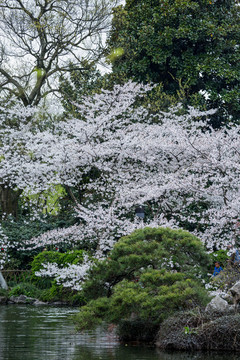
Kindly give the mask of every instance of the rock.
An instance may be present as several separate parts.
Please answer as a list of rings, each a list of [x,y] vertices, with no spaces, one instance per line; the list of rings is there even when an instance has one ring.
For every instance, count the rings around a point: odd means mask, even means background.
[[[15,302],[18,304],[26,304],[27,302],[27,297],[25,295],[21,295],[17,297],[16,296]]]
[[[54,301],[56,302],[51,302],[50,305],[55,306],[65,306],[69,304],[67,302],[59,301]]]
[[[226,313],[224,312],[229,311],[229,306],[227,301],[223,299],[218,295],[216,297],[211,300],[211,301],[206,307],[205,311],[208,312],[215,312]]]
[[[240,281],[236,282],[230,289],[230,292],[233,294],[240,295]]]
[[[35,299],[37,298],[27,297],[26,301],[27,299],[27,303],[32,304],[34,303],[32,302],[34,302],[38,299]]]
[[[8,287],[6,282],[0,270],[0,287],[6,290],[8,290]]]
[[[186,313],[185,315],[177,314],[169,318],[162,323],[158,334],[156,338],[156,346],[163,350],[182,350],[186,351],[199,350],[240,351],[240,317],[238,314],[226,315],[218,317],[215,313],[208,313],[207,312],[196,314],[195,316]]]
[[[201,349],[201,345],[198,340],[198,336],[196,330],[198,325],[210,321],[212,317],[207,313],[203,312],[203,313],[198,312],[194,313],[195,312],[188,312],[182,312],[172,316],[165,320],[160,326],[159,332],[156,337],[156,346],[161,349],[166,350],[185,350],[183,351],[199,350]]]
[[[203,325],[202,327],[199,327],[199,338],[201,342],[201,348],[205,350],[232,351],[240,351],[240,318],[238,314],[230,315],[220,317]]]
[[[26,298],[28,298],[24,295],[19,295],[21,296],[12,296],[10,297],[10,301],[14,302],[16,304],[25,304],[26,302]]]
[[[237,307],[237,306],[240,301],[240,281],[237,282],[231,287],[229,291],[230,291],[231,295],[232,295],[235,308],[236,311]]]
[[[9,303],[22,304],[33,304],[34,301],[36,301],[36,299],[29,297],[28,297],[24,295],[20,295],[17,297],[11,296],[9,300],[10,300]]]
[[[235,311],[235,306],[233,305],[229,305],[229,313],[234,313]]]
[[[3,296],[0,296],[0,305],[6,304],[7,302],[7,297]]]
[[[38,306],[48,305],[48,303],[40,301],[41,300],[35,300],[33,303],[33,305]]]

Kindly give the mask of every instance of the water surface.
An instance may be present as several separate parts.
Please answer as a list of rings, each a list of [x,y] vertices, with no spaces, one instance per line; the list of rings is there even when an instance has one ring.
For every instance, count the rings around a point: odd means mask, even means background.
[[[119,342],[114,332],[105,332],[101,327],[95,331],[84,333],[76,333],[70,316],[79,311],[74,308],[40,307],[12,305],[0,306],[0,359],[3,360],[193,360],[235,360],[239,359],[240,354],[229,353],[225,354],[213,353],[202,353],[198,352],[190,353],[184,353],[180,352],[170,353],[159,352],[155,348],[144,346],[130,346]]]

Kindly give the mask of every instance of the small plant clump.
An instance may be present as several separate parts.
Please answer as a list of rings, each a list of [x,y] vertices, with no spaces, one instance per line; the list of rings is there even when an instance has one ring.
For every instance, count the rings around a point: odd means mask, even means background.
[[[24,283],[18,283],[17,285],[13,286],[9,292],[8,296],[13,296],[15,297],[20,295],[24,295],[28,297],[36,298],[40,298],[41,292],[41,290],[35,286],[35,285],[28,282]]]

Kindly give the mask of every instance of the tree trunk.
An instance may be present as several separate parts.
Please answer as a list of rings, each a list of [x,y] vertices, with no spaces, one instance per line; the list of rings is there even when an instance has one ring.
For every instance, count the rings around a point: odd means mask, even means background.
[[[11,215],[17,218],[18,214],[18,200],[22,190],[19,190],[15,191],[8,186],[5,186],[1,185],[0,188],[0,201],[1,211],[2,215],[6,216],[7,215]]]

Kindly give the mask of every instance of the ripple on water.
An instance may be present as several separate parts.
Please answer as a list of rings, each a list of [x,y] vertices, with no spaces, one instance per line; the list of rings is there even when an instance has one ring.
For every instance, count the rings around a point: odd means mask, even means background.
[[[165,353],[156,351],[154,348],[135,346],[127,346],[127,344],[120,344],[114,332],[107,333],[101,328],[96,329],[96,331],[81,333],[76,333],[71,318],[79,309],[73,308],[59,308],[9,305],[0,307],[0,360],[193,360],[235,360],[239,359],[238,354],[196,353]]]

